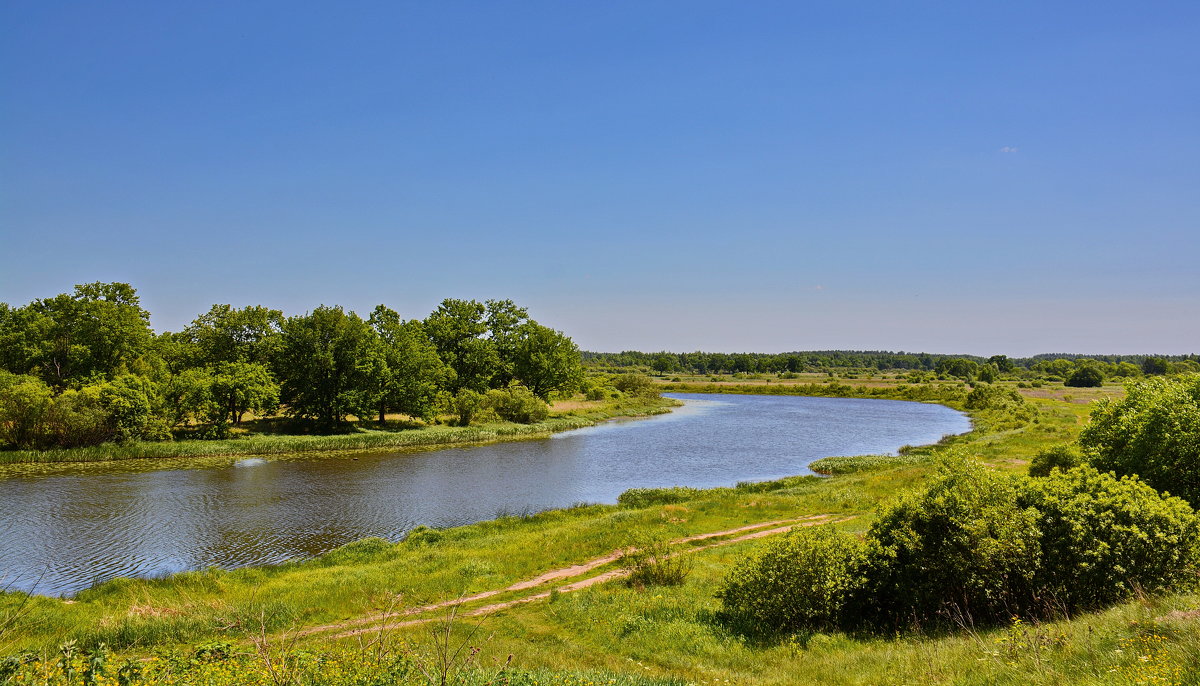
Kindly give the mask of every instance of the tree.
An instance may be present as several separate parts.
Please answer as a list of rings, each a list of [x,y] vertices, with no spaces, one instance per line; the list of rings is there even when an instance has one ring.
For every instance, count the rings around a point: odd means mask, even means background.
[[[161,394],[165,416],[172,429],[194,421],[207,421],[220,411],[212,395],[213,378],[210,370],[203,368],[195,368],[182,371],[170,377],[163,386]]]
[[[277,410],[279,402],[279,386],[265,365],[251,362],[222,362],[215,367],[211,376],[210,392],[215,405],[218,409],[214,421],[224,422],[227,418],[233,424],[240,424],[245,413],[251,411],[260,416],[272,414]]]
[[[48,428],[54,399],[51,388],[35,376],[19,375],[0,371],[0,445],[8,445],[23,449],[47,447]]]
[[[331,307],[321,306],[307,315],[288,318],[282,322],[280,348],[277,365],[283,380],[281,396],[289,414],[316,421],[321,430],[330,431],[348,415],[369,416],[372,410],[375,391],[382,386],[379,378],[384,372],[384,360],[372,328],[353,312],[344,312],[340,306]]]
[[[1113,376],[1118,377],[1131,378],[1141,376],[1143,373],[1139,367],[1127,361],[1122,361],[1117,364],[1113,374]]]
[[[95,377],[110,378],[121,372],[126,365],[149,350],[153,336],[149,323],[149,313],[141,307],[135,290],[128,283],[95,283],[76,285],[73,295],[61,294],[52,298],[36,300],[21,308],[6,308],[0,319],[0,363],[10,372],[35,374],[60,390],[73,382],[84,382]]]
[[[964,358],[943,358],[936,364],[936,370],[939,375],[947,375],[962,378],[966,378],[973,377],[977,371],[979,366],[977,362]]]
[[[989,358],[988,362],[995,365],[1000,372],[1005,373],[1012,372],[1015,368],[1015,364],[1005,355],[994,355]]]
[[[1170,364],[1166,359],[1159,357],[1148,357],[1143,360],[1141,367],[1142,371],[1145,375],[1166,375],[1170,370]]]
[[[550,393],[557,391],[574,391],[582,381],[583,371],[579,349],[569,337],[562,333],[528,320],[519,328],[514,357],[514,372],[517,379],[544,401],[548,400]]]
[[[1138,475],[1153,487],[1182,497],[1192,503],[1200,503],[1200,374],[1178,377],[1153,377],[1128,383],[1126,397],[1120,400],[1103,399],[1098,402],[1080,436],[1079,442],[1091,464],[1101,471],[1112,471],[1119,475]]]
[[[988,363],[980,366],[978,372],[978,381],[986,383],[992,383],[996,381],[999,373],[996,365],[992,363]]]
[[[383,423],[389,410],[400,412],[416,418],[429,419],[435,413],[439,393],[445,389],[453,372],[443,363],[420,320],[403,321],[396,312],[380,304],[367,321],[378,336],[384,363],[384,373],[379,377],[380,385],[375,400],[379,421]]]
[[[1082,366],[1070,375],[1064,383],[1065,386],[1072,387],[1100,387],[1103,385],[1104,377],[1103,373],[1097,368],[1093,366]]]
[[[515,373],[515,359],[521,338],[521,326],[531,321],[525,308],[518,307],[510,300],[488,300],[485,304],[489,340],[495,348],[499,361],[490,381],[490,387],[501,388],[506,386],[513,380]]]
[[[434,344],[441,359],[454,373],[449,382],[449,388],[453,393],[465,387],[480,393],[491,387],[493,378],[502,364],[495,342],[485,337],[488,332],[487,311],[485,305],[473,300],[446,299],[439,306],[424,322],[425,331]]]
[[[227,304],[215,304],[208,312],[198,317],[180,333],[181,337],[192,346],[193,366],[215,365],[225,362],[250,362],[268,364],[275,358],[279,344],[280,328],[283,318],[282,312],[260,306],[248,306],[239,310]]]

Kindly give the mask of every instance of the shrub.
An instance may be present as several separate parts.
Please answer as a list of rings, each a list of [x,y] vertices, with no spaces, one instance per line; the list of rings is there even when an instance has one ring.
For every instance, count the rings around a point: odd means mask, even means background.
[[[1078,466],[1082,460],[1081,453],[1075,445],[1064,444],[1044,449],[1035,455],[1029,466],[1029,476],[1034,477],[1046,477],[1056,468],[1065,471]]]
[[[1104,377],[1103,373],[1095,367],[1090,366],[1086,366],[1078,369],[1074,372],[1065,380],[1064,385],[1070,387],[1100,387],[1103,385]]]
[[[1200,502],[1200,374],[1178,377],[1154,377],[1126,384],[1127,396],[1119,401],[1105,399],[1098,402],[1088,425],[1082,430],[1079,441],[1090,463],[1101,471],[1112,471],[1119,475],[1138,475],[1154,488],[1171,492],[1195,503]]]
[[[484,409],[484,403],[485,397],[481,394],[466,387],[458,391],[449,402],[453,411],[458,417],[457,422],[459,426],[468,426],[479,412]]]
[[[641,374],[631,373],[626,374],[619,374],[614,377],[612,385],[618,390],[628,395],[649,396],[657,395],[652,380],[647,376]]]
[[[45,447],[49,439],[51,418],[54,402],[52,389],[36,377],[10,374],[0,370],[0,438],[0,443],[23,449]]]
[[[665,540],[644,538],[637,541],[634,546],[622,555],[617,563],[630,574],[626,580],[628,585],[638,587],[661,585],[679,585],[683,583],[692,570],[692,558],[678,554],[672,555],[668,544]]]
[[[503,389],[493,389],[487,393],[487,405],[502,419],[518,423],[531,424],[545,420],[549,412],[548,404],[536,396],[527,388],[523,386],[513,386]]]
[[[809,464],[808,468],[814,472],[826,475],[837,475],[887,469],[924,463],[928,458],[920,454],[903,454],[898,456],[882,455],[838,456],[822,458]]]
[[[1190,506],[1179,498],[1164,496],[1134,477],[1119,478],[1084,465],[1069,471],[1057,471],[1045,478],[1026,481],[1020,495],[1019,506],[1036,509],[1040,531],[1041,565],[1034,580],[1039,594],[1052,609],[1074,610],[1098,608],[1131,595],[1137,589],[1152,592],[1167,590],[1196,577],[1198,521]]]
[[[697,489],[686,487],[672,487],[670,488],[636,488],[627,490],[618,496],[618,504],[624,507],[635,508],[640,508],[663,504],[668,504],[686,501],[694,498],[700,493]]]
[[[430,545],[438,543],[444,535],[438,530],[424,525],[420,525],[409,531],[404,540],[405,544],[416,545]]]
[[[852,596],[861,593],[865,584],[864,570],[866,563],[865,545],[856,538],[827,526],[794,529],[784,536],[764,544],[753,554],[736,565],[726,577],[718,593],[722,601],[722,616],[729,622],[748,633],[764,633],[805,629],[834,629],[846,623],[844,613]]]
[[[910,493],[882,511],[871,528],[872,558],[869,572],[871,599],[858,612],[884,626],[897,626],[913,620],[940,624],[986,622],[1008,618],[1031,600],[1031,587],[1040,552],[1035,512],[1018,506],[1016,480],[990,472],[976,462],[965,460],[944,466],[927,488]]]
[[[160,439],[169,437],[164,422],[154,414],[159,400],[156,384],[146,378],[130,374],[124,374],[116,377],[110,382],[101,385],[99,396],[100,402],[107,412],[109,425],[115,439],[121,441],[144,439]]]

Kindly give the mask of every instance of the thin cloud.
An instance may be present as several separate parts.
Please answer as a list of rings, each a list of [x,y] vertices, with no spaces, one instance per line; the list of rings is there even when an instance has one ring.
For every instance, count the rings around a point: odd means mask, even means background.
[[[1004,146],[998,150],[1003,153],[1016,153],[1018,150],[1018,148],[1013,146]]]

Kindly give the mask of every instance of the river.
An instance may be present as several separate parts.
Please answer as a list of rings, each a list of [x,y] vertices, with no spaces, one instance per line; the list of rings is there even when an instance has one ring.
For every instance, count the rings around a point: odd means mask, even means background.
[[[316,555],[368,535],[397,540],[415,526],[450,527],[510,514],[523,514],[585,502],[612,503],[626,488],[683,485],[703,488],[808,473],[806,465],[824,456],[893,453],[904,444],[921,445],[971,429],[967,416],[943,406],[902,401],[806,397],[672,394],[686,403],[670,414],[646,419],[615,421],[542,439],[411,453],[372,453],[285,460],[245,458],[226,466],[133,471],[119,465],[73,473],[0,478],[0,587],[64,596],[117,576],[152,577],[211,566],[232,567],[277,563],[291,558]]]

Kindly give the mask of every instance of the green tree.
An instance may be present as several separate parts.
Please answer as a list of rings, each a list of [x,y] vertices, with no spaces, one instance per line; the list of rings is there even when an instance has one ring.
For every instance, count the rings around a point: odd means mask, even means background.
[[[1153,487],[1182,497],[1193,503],[1200,503],[1200,374],[1176,377],[1152,377],[1127,383],[1126,397],[1120,400],[1102,399],[1096,405],[1089,422],[1082,430],[1079,441],[1090,463],[1102,471],[1112,471],[1119,475],[1138,475]]]
[[[61,389],[70,384],[98,377],[111,378],[122,371],[125,366],[149,350],[154,336],[149,325],[149,313],[141,307],[135,290],[127,283],[96,283],[76,285],[74,294],[61,294],[52,298],[36,300],[21,308],[5,308],[0,317],[0,364],[10,372],[36,374],[49,384]]]
[[[1141,368],[1127,361],[1122,361],[1117,364],[1113,374],[1113,376],[1118,377],[1131,378],[1141,376],[1142,374]]]
[[[251,362],[222,362],[214,367],[211,377],[211,396],[217,409],[216,421],[224,422],[227,418],[233,424],[240,424],[245,413],[251,411],[260,416],[266,416],[274,413],[278,409],[280,388],[265,365]]]
[[[510,384],[514,378],[516,358],[522,337],[521,329],[527,323],[533,322],[528,317],[527,310],[507,300],[489,300],[485,303],[488,338],[496,351],[498,363],[490,379],[490,387],[495,388],[502,388]]]
[[[210,370],[206,368],[185,369],[170,377],[162,388],[162,400],[165,416],[172,429],[192,422],[208,421],[219,413],[220,409],[212,394],[213,379]]]
[[[1166,375],[1170,370],[1170,363],[1166,359],[1159,357],[1148,357],[1143,360],[1141,367],[1142,372],[1146,375]]]
[[[542,400],[547,401],[551,393],[574,391],[582,383],[583,372],[580,351],[573,341],[563,333],[528,320],[518,328],[513,367],[516,378]]]
[[[1005,355],[994,355],[988,359],[989,363],[994,364],[1001,373],[1007,373],[1012,372],[1015,368],[1015,364]]]
[[[999,374],[997,367],[991,363],[990,363],[979,366],[977,380],[986,383],[991,383],[995,382]]]
[[[114,439],[120,441],[147,439],[152,440],[167,438],[166,424],[158,414],[160,403],[157,385],[146,378],[131,374],[122,374],[100,385],[99,402],[107,414],[108,426]]]
[[[439,393],[446,388],[453,372],[443,363],[420,320],[403,321],[395,311],[379,304],[368,320],[379,340],[384,364],[383,374],[379,377],[380,385],[375,400],[379,422],[383,423],[389,410],[403,413],[415,418],[430,419],[436,411]]]
[[[1103,386],[1104,376],[1102,372],[1096,367],[1088,365],[1080,367],[1067,378],[1063,385],[1070,387],[1099,387]]]
[[[208,312],[198,317],[180,333],[182,339],[190,345],[193,356],[192,366],[215,365],[226,362],[247,362],[270,364],[277,356],[280,340],[280,329],[283,319],[282,312],[260,306],[249,306],[239,309],[227,304],[215,304]]]
[[[320,306],[307,315],[287,318],[283,321],[277,365],[282,377],[281,397],[290,415],[314,420],[322,430],[331,431],[349,415],[371,416],[375,392],[383,385],[379,380],[385,369],[383,357],[374,332],[368,324],[352,312],[347,313],[339,306],[332,307]]]
[[[54,400],[52,389],[39,378],[0,371],[0,444],[22,449],[48,447],[50,432],[49,428]]]
[[[501,364],[499,353],[494,342],[486,337],[488,330],[486,306],[476,301],[446,299],[439,306],[424,322],[425,331],[434,344],[441,359],[454,373],[449,382],[449,391],[456,393],[459,389],[467,388],[481,393],[491,387],[493,378]]]

